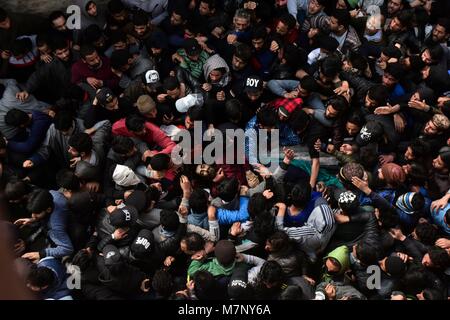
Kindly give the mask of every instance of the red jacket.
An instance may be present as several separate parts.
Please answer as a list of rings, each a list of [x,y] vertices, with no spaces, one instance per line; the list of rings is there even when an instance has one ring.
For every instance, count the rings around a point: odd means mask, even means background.
[[[112,131],[112,135],[118,135],[138,138],[150,145],[150,146],[155,145],[159,146],[162,150],[157,153],[171,154],[172,150],[176,145],[160,128],[153,124],[149,122],[145,122],[146,133],[145,137],[138,137],[136,136],[126,128],[125,121],[125,117],[124,119],[119,120],[113,124]]]
[[[112,72],[110,64],[110,60],[106,57],[100,57],[102,61],[102,67],[97,70],[93,70],[89,68],[87,64],[80,59],[72,66],[72,73],[71,82],[74,84],[78,84],[82,82],[86,82],[87,77],[92,77],[103,81],[105,86],[106,86],[113,90],[117,88],[120,80],[118,76]]]

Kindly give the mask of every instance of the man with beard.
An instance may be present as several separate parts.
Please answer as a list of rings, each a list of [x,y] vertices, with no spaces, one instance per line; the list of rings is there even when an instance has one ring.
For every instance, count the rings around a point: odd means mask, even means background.
[[[436,44],[440,44],[444,52],[445,58],[446,56],[447,66],[450,66],[450,49],[447,44],[450,37],[450,20],[446,18],[440,18],[437,22],[432,31],[431,35],[426,39],[426,43],[431,45]]]
[[[385,29],[386,31],[390,24],[392,19],[400,13],[404,9],[406,1],[402,0],[390,0],[387,2],[386,15],[385,13],[386,20],[384,26],[384,31]]]
[[[90,91],[98,89],[104,86],[111,88],[113,90],[117,88],[120,80],[118,76],[112,72],[109,59],[105,57],[100,57],[95,48],[91,45],[83,45],[80,50],[81,59],[72,66],[72,73],[71,82],[74,84],[80,85]]]
[[[43,64],[31,75],[26,84],[24,90],[18,93],[17,98],[21,101],[27,100],[29,94],[33,94],[40,100],[53,104],[62,97],[70,85],[72,59],[73,57],[67,40],[60,36],[54,39],[52,43],[52,51],[55,58],[49,63]]]

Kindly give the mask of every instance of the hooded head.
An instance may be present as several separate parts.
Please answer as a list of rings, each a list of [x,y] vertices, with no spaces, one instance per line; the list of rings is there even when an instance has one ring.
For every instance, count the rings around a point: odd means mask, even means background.
[[[208,80],[206,81],[210,81],[210,75],[212,71],[220,69],[226,71],[221,75],[220,80],[214,81],[212,83],[222,87],[226,86],[230,81],[230,77],[229,74],[230,70],[229,67],[226,62],[220,55],[216,54],[208,58],[203,67],[204,78]]]
[[[384,179],[386,183],[390,185],[395,188],[402,184],[405,180],[406,176],[401,166],[398,165],[394,163],[387,163],[382,166],[380,170],[382,175],[382,179]]]

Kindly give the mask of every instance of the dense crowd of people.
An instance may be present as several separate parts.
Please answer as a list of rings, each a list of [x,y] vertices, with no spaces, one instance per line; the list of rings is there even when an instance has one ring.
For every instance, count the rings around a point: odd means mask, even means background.
[[[356,300],[447,300],[450,296],[450,46],[450,1],[438,0],[111,0],[105,4],[90,0],[73,1],[81,8],[80,28],[72,28],[72,18],[57,10],[44,17],[0,10],[0,195],[2,240],[10,249],[18,276],[36,299],[108,300],[112,299],[239,300],[243,299]],[[270,159],[278,164],[273,171],[261,156],[258,132],[278,133],[279,156]],[[224,136],[225,150],[232,153],[232,164],[216,151],[214,164],[190,161],[218,140],[217,136]],[[184,163],[174,161],[179,131],[192,133],[191,150],[180,150]],[[241,129],[250,132],[243,148],[234,148],[225,132]],[[211,139],[196,140],[195,129]]]

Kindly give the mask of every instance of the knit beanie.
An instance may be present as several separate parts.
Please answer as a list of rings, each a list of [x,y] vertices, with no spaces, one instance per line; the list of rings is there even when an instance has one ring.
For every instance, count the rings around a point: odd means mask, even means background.
[[[404,172],[401,166],[398,165],[393,163],[387,163],[382,166],[381,169],[383,176],[386,182],[387,183],[394,187],[398,186],[405,181],[406,177]]]
[[[416,193],[414,192],[407,192],[399,197],[396,202],[396,206],[402,211],[408,214],[413,214],[416,210],[413,205],[412,203],[413,197],[414,197]]]

